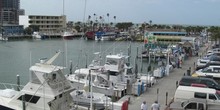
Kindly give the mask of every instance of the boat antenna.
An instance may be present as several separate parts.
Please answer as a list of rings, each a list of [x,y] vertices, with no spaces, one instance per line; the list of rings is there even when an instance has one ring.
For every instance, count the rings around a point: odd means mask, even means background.
[[[64,12],[65,0],[63,0],[63,13],[62,13],[64,17]]]
[[[87,0],[85,0],[84,8],[83,21],[83,33],[84,33],[83,35],[82,33],[82,37],[86,35],[84,35],[85,34],[85,18],[86,12]]]
[[[58,57],[61,52],[62,51],[58,51],[53,57],[48,60],[45,64],[49,64],[48,65],[52,64],[54,60]]]

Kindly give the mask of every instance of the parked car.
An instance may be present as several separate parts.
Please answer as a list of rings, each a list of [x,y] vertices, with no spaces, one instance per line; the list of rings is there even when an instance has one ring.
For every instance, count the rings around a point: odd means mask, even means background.
[[[188,86],[178,86],[178,87],[175,92],[174,97],[174,102],[179,101],[183,101],[188,100],[192,98],[206,99],[209,102],[216,103],[220,103],[220,96],[219,91],[216,90],[211,88],[196,87]]]
[[[206,77],[207,76],[215,78],[220,78],[220,66],[209,66],[203,69],[201,69],[195,72],[192,76],[195,77],[201,76]]]
[[[191,99],[184,101],[180,101],[171,103],[169,109],[170,110],[219,110],[220,106],[220,104],[215,103],[211,103],[207,102],[208,101],[204,99],[192,98]]]
[[[200,62],[201,65],[196,67],[196,71],[201,70],[199,69],[203,69],[210,66],[220,66],[220,62],[206,62],[200,61]],[[204,63],[204,65],[202,64],[201,63]]]
[[[206,64],[211,63],[219,64],[220,66],[220,56],[216,53],[210,53],[208,54],[204,57],[200,59],[197,60],[197,64],[196,64],[198,68],[204,67]]]
[[[179,85],[184,86],[192,86],[194,83],[194,85],[197,84],[203,84],[207,86],[208,88],[212,88],[218,90],[220,90],[220,86],[214,79],[202,77],[195,77],[187,76],[183,76],[180,81],[179,84]]]

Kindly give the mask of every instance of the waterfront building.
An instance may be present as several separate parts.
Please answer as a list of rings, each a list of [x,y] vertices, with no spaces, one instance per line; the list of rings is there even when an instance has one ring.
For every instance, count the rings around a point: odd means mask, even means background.
[[[21,35],[23,32],[23,26],[19,25],[19,21],[20,7],[20,0],[0,0],[0,24],[1,32],[4,36],[11,35]],[[24,13],[24,10],[23,11]]]
[[[2,23],[7,24],[18,24],[19,22],[19,16],[20,4],[20,0],[0,0],[0,19]]]
[[[20,25],[24,25],[24,27],[33,27],[38,28],[37,31],[44,33],[58,33],[63,29],[66,27],[66,17],[65,15],[57,16],[41,15],[30,15],[26,16],[20,16]],[[35,28],[34,31],[36,31]]]

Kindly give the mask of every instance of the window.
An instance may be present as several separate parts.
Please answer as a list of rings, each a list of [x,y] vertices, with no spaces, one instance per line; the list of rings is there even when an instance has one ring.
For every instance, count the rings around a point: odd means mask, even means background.
[[[199,103],[198,106],[198,110],[204,110],[204,105],[201,103]]]
[[[207,80],[201,80],[201,83],[206,85],[211,88],[215,88],[214,87],[216,84],[211,81]]]
[[[209,94],[209,99],[216,100],[217,100],[216,96],[213,94]]]
[[[36,104],[40,98],[39,96],[35,96],[27,94],[25,94],[25,101],[28,102]],[[22,101],[22,96],[24,95],[22,95],[17,99],[20,100]]]
[[[14,109],[13,109],[3,106],[0,105],[0,110],[16,110]]]
[[[195,92],[194,97],[195,98],[199,98],[206,99],[207,95],[206,93],[201,93]]]
[[[56,74],[52,74],[52,80],[55,80],[56,78]]]
[[[184,108],[187,109],[196,109],[197,107],[197,103],[190,103]]]

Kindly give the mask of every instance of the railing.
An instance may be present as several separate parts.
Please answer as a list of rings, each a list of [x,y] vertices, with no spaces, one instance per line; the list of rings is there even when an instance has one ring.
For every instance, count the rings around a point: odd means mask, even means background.
[[[0,83],[0,89],[9,89],[20,90],[25,86],[21,85],[14,84],[6,83]]]

